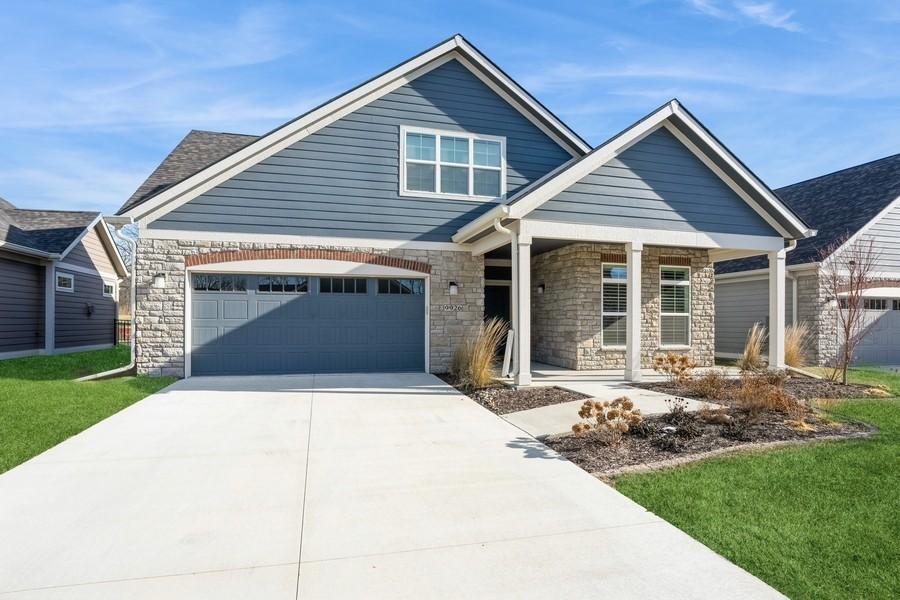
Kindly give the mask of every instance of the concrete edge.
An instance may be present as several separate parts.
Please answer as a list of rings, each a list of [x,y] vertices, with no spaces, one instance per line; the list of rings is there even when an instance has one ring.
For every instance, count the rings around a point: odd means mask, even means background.
[[[82,382],[108,379],[136,374],[136,366],[134,364],[94,374],[81,377],[73,380],[77,382]]]

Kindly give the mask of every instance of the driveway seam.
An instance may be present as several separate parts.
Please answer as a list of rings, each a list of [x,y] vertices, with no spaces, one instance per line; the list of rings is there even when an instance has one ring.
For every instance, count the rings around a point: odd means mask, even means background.
[[[317,388],[316,381],[316,374],[312,374],[312,389],[310,395],[310,403],[308,421],[309,425],[307,439],[306,461],[304,471],[304,484],[299,535],[297,566],[297,572],[295,594],[295,600],[298,600],[300,596],[300,585],[301,563],[303,540],[303,533],[305,521],[305,514],[306,502],[308,494],[309,472],[311,442],[312,436],[312,423],[314,402]]]

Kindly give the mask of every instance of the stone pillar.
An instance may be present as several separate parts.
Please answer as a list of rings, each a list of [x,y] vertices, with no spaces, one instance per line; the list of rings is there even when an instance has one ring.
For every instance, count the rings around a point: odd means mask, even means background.
[[[626,310],[626,339],[625,380],[636,382],[641,381],[641,342],[642,294],[641,290],[642,274],[642,242],[631,242],[626,244],[627,293]]]

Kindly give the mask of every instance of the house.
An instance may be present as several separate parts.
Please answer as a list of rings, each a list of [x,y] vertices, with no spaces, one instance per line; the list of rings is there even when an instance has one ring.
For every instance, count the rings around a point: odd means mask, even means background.
[[[112,346],[115,342],[116,297],[119,279],[126,275],[126,269],[100,213],[20,209],[0,198],[0,349],[0,359],[39,354],[50,354],[93,349]]]
[[[635,381],[660,351],[683,351],[708,366],[714,357],[714,262],[765,253],[779,275],[783,274],[786,244],[810,234],[809,228],[675,99],[593,148],[459,34],[260,137],[191,131],[119,211],[119,220],[139,224],[136,277],[137,366],[142,373],[175,375],[371,371],[447,371],[455,348],[490,315],[510,316],[516,383],[529,384],[532,359],[576,369],[619,368]],[[783,276],[777,277],[771,299],[783,316]],[[775,364],[784,361],[778,334],[771,350]]]
[[[800,240],[795,249],[787,254],[786,306],[788,323],[807,322],[811,331],[810,362],[825,366],[837,356],[840,346],[838,329],[837,302],[829,296],[821,276],[822,263],[837,253],[831,251],[841,244],[851,244],[857,239],[873,240],[878,256],[877,278],[881,280],[878,285],[865,291],[864,333],[854,357],[858,364],[900,365],[900,217],[900,154],[898,154],[777,189],[776,194],[797,214],[819,231],[815,237]],[[716,354],[730,358],[741,353],[749,328],[756,322],[768,324],[768,266],[762,257],[720,262],[716,267]]]

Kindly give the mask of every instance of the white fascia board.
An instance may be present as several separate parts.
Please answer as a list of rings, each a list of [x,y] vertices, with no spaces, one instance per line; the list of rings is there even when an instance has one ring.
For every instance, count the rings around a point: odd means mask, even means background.
[[[367,238],[356,238],[313,236],[301,236],[277,234],[240,233],[219,231],[169,230],[143,228],[140,232],[140,238],[181,241],[203,241],[292,244],[298,246],[322,246],[346,248],[367,248],[454,251],[468,252],[470,247],[451,242],[437,242]]]
[[[102,215],[98,215],[89,225],[84,228],[77,238],[71,242],[64,251],[60,253],[59,260],[63,260],[88,234],[98,223],[102,221]]]
[[[670,103],[656,111],[639,123],[604,144],[568,168],[561,171],[509,206],[509,218],[521,219],[546,202],[591,173],[629,147],[662,126],[662,122],[673,114]]]
[[[537,103],[511,79],[494,66],[460,36],[454,37],[316,109],[286,124],[148,200],[124,212],[121,216],[144,222],[150,222],[246,169],[348,114],[453,59],[458,60],[505,98],[527,118],[546,131],[545,126],[533,114],[538,113],[566,134],[566,141],[556,134],[552,137],[573,155],[590,150],[587,144],[548,111]],[[472,70],[473,61],[516,93],[514,99],[476,69]]]
[[[628,243],[642,242],[647,245],[710,249],[721,248],[741,250],[752,250],[762,253],[782,250],[784,246],[783,238],[772,236],[761,236],[738,234],[726,234],[710,232],[685,232],[645,228],[618,227],[534,220],[529,219],[521,223],[527,224],[528,234],[534,238],[595,242]]]
[[[373,276],[412,278],[421,279],[429,278],[429,274],[412,270],[357,262],[314,259],[262,259],[264,260],[234,261],[188,267],[187,270],[194,273],[232,273],[267,274],[332,275]]]
[[[833,252],[829,256],[824,259],[823,264],[827,264],[832,262],[833,258],[843,250],[850,246],[857,241],[863,236],[876,224],[884,217],[900,204],[900,195],[892,201],[874,217],[853,234]]]
[[[7,251],[32,257],[53,260],[60,259],[60,254],[50,253],[7,242],[0,241],[0,248]]]
[[[102,217],[97,227],[98,234],[108,253],[112,260],[113,265],[119,277],[124,278],[129,275],[128,270],[120,254],[118,246],[109,231],[107,223]]]
[[[792,213],[770,189],[764,184],[713,137],[709,135],[705,128],[696,121],[677,101],[672,101],[672,106],[674,113],[683,122],[726,163],[739,174],[762,196],[769,202],[772,207],[799,231],[804,232],[806,238],[815,235],[815,230],[810,229]]]
[[[746,278],[757,278],[766,277],[768,273],[768,267],[756,269],[719,274],[714,277],[718,281],[723,281]],[[819,263],[804,263],[800,264],[787,266],[786,270],[791,273],[808,270],[814,270],[819,267]]]
[[[494,232],[470,244],[470,249],[473,256],[480,256],[503,246],[511,243],[510,236],[500,232]]]
[[[473,236],[479,233],[484,229],[492,225],[495,220],[507,218],[510,211],[510,206],[505,204],[494,207],[460,229],[452,236],[452,240],[457,243],[463,243]]]

